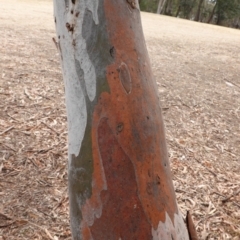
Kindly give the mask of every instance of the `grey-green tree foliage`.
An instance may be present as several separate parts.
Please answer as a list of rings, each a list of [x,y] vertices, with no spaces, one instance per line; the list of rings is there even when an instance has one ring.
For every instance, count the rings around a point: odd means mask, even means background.
[[[139,0],[140,7],[142,11],[155,12],[159,14],[168,15],[197,21],[209,23],[231,27],[240,28],[240,0]]]

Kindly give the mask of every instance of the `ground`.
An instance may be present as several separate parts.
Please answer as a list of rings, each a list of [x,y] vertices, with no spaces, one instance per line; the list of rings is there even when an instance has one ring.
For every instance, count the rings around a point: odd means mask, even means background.
[[[187,210],[191,211],[200,239],[240,239],[240,66],[240,31],[158,15],[142,13],[143,28],[155,78],[159,89],[159,94],[165,122],[167,142],[173,175],[174,184],[180,208],[185,216]],[[0,240],[45,239],[71,239],[69,226],[67,184],[67,138],[66,115],[64,100],[64,91],[58,53],[52,39],[55,35],[52,1],[22,0],[0,0],[1,7],[0,22],[0,220]]]

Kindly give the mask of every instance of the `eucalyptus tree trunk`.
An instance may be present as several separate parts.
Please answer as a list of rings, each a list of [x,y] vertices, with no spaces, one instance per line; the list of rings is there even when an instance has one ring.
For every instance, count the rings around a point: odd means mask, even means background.
[[[157,14],[161,14],[163,10],[163,8],[165,4],[166,0],[159,0],[158,4],[157,13]]]
[[[163,0],[159,0],[157,10],[157,12],[155,13],[160,14],[161,7]]]
[[[208,19],[207,22],[208,23],[210,23],[212,20],[215,13],[216,8],[217,4],[216,2],[215,4]]]
[[[202,5],[204,0],[199,0],[197,11],[195,16],[194,21],[199,21],[200,18],[201,8]]]
[[[172,0],[167,0],[165,7],[165,9],[164,14],[170,16],[172,16],[172,5],[173,7],[172,2],[173,4]]]
[[[179,15],[181,8],[180,4],[177,9],[177,11],[175,15],[175,17],[179,17],[177,16]]]
[[[168,158],[163,123],[156,84],[153,77],[142,29],[138,2],[134,0],[54,0],[55,18],[59,51],[61,56],[63,79],[64,77],[68,125],[69,164],[68,168],[71,228],[73,239],[91,239],[98,240],[165,239],[189,239],[188,232],[177,206]]]

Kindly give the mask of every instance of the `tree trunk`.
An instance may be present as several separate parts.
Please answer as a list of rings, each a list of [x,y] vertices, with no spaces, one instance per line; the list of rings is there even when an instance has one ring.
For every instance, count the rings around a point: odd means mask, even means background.
[[[166,14],[166,11],[168,3],[169,0],[164,0],[164,4],[163,2],[162,8],[160,13],[162,14]]]
[[[181,6],[179,4],[177,11],[175,15],[175,17],[178,17],[179,14],[181,9]]]
[[[188,11],[185,16],[186,19],[191,19],[191,14],[196,2],[196,0],[190,5],[190,8],[189,6]]]
[[[170,16],[172,15],[172,0],[167,0],[166,3],[165,7],[164,14]]]
[[[189,239],[188,233],[181,214],[178,209],[172,182],[164,131],[163,123],[156,84],[153,77],[142,29],[138,3],[133,0],[120,1],[106,0],[77,0],[66,1],[54,0],[55,20],[65,88],[68,125],[69,164],[68,169],[71,227],[72,235],[74,240],[103,239],[113,240],[126,239],[167,239]]]
[[[157,10],[157,12],[155,13],[160,14],[161,10],[160,12],[161,8],[162,5],[163,1],[163,0],[159,0]]]
[[[219,13],[217,13],[217,18],[216,25],[220,25],[221,23],[221,17]]]
[[[207,23],[210,23],[211,22],[214,15],[216,9],[217,3],[215,3],[215,4],[210,15],[208,20]]]
[[[199,21],[200,17],[201,7],[204,0],[199,0],[199,2],[197,12],[195,16],[194,21]]]
[[[157,14],[161,14],[163,10],[163,8],[165,4],[166,0],[159,0],[157,11]]]
[[[169,2],[167,10],[167,15],[172,16],[172,9],[173,1],[171,0],[169,0]]]

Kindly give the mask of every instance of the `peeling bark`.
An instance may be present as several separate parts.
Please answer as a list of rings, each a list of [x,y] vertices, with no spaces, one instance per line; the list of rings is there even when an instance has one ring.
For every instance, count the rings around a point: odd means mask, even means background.
[[[189,240],[188,233],[181,215],[178,209],[171,177],[163,123],[156,85],[153,76],[142,30],[138,1],[132,0],[113,1],[109,0],[86,0],[66,1],[54,0],[54,4],[58,42],[58,47],[61,53],[63,76],[65,85],[69,140],[69,190],[71,227],[73,239],[114,239],[152,239],[156,240],[163,239],[176,239]]]

